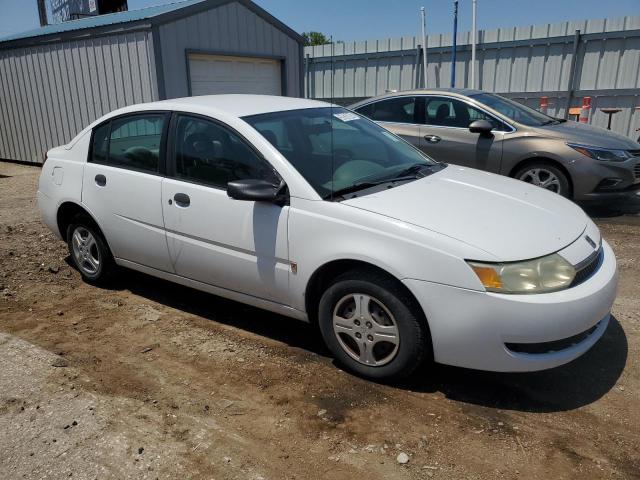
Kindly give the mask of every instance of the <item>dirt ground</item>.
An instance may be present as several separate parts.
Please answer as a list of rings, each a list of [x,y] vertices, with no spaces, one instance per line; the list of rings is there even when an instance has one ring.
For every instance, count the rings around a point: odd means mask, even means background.
[[[0,162],[0,206],[0,479],[80,478],[219,479],[349,479],[640,478],[640,221],[632,215],[597,221],[617,254],[621,282],[613,313],[615,317],[602,340],[587,354],[569,365],[549,371],[526,374],[497,374],[433,365],[427,366],[403,385],[387,386],[358,379],[335,366],[311,327],[295,321],[132,272],[124,272],[111,290],[87,286],[68,264],[66,246],[40,223],[35,203],[38,168]],[[396,461],[400,452],[409,455],[406,465]]]

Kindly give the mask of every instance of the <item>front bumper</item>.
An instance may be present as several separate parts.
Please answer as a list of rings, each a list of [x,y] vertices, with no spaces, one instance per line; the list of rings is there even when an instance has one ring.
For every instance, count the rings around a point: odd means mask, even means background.
[[[430,326],[435,361],[445,364],[482,370],[507,372],[543,370],[567,363],[583,354],[593,346],[606,330],[617,288],[617,269],[615,257],[609,245],[602,241],[603,254],[601,265],[587,281],[566,290],[545,294],[509,295],[476,291],[422,281],[407,279],[403,281],[417,299],[423,308]],[[562,348],[539,353],[526,353],[510,350],[506,344],[525,344],[555,342],[582,334],[597,325],[597,327],[574,343]]]
[[[582,202],[601,202],[605,200],[625,199],[636,196],[640,191],[640,158],[635,157],[624,162],[605,162],[582,158],[567,165],[573,181],[574,200]],[[614,187],[608,188],[602,186],[603,182],[611,179],[619,181]]]

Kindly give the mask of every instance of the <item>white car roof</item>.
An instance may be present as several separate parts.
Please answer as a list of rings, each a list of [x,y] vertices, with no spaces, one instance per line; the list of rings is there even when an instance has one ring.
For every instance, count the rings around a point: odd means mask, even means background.
[[[279,96],[244,94],[225,94],[221,95],[212,95],[178,98],[144,104],[145,109],[150,108],[166,109],[188,111],[195,109],[200,113],[205,109],[211,109],[212,113],[222,112],[228,115],[239,117],[272,112],[312,108],[327,107],[331,105],[320,101],[298,98]],[[132,109],[140,108],[142,105],[135,105]]]
[[[328,107],[333,106],[325,102],[300,98],[279,96],[247,94],[222,94],[177,98],[153,102],[130,105],[113,111],[99,118],[86,127],[64,147],[70,149],[85,134],[98,124],[108,119],[119,115],[154,110],[171,110],[189,112],[207,115],[217,118],[225,117],[229,120],[246,116],[281,111]]]

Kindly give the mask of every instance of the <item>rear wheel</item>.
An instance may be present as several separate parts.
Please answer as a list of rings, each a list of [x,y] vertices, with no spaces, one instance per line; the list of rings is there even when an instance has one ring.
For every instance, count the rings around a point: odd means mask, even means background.
[[[412,373],[431,353],[431,342],[426,323],[415,306],[412,298],[392,279],[378,273],[361,270],[347,273],[335,280],[323,294],[319,306],[319,326],[326,344],[336,359],[348,369],[360,375],[379,380],[389,380],[403,378]]]
[[[85,281],[89,283],[96,284],[102,283],[108,280],[115,270],[115,264],[112,255],[102,234],[91,218],[83,214],[76,216],[67,228],[67,240],[69,252],[73,263],[80,273]]]
[[[557,167],[547,162],[536,162],[528,165],[517,171],[514,177],[520,180],[548,190],[568,198],[570,195],[570,186],[569,181],[564,172]]]

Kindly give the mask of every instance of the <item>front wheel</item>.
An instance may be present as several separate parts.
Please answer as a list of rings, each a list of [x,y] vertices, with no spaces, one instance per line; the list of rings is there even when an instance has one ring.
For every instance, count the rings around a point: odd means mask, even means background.
[[[564,197],[570,197],[570,185],[567,176],[557,167],[549,163],[543,162],[529,164],[519,170],[514,177],[520,180],[556,193]]]
[[[319,324],[325,343],[338,362],[354,373],[376,380],[396,380],[410,375],[431,353],[431,342],[426,322],[416,307],[412,298],[393,280],[376,272],[354,271],[339,277],[322,295],[319,306]]]

